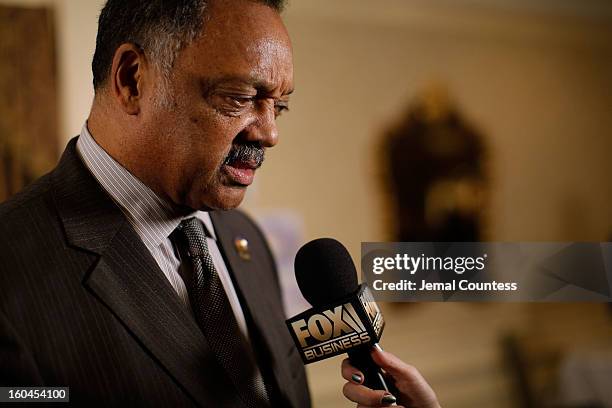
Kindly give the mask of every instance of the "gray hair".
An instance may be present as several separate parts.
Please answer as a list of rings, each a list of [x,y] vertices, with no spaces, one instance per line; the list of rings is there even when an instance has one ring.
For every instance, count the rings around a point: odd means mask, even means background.
[[[99,18],[95,52],[92,63],[93,84],[96,91],[104,85],[110,74],[115,51],[123,43],[133,43],[149,54],[152,63],[161,73],[164,82],[160,84],[161,100],[168,89],[168,82],[171,70],[180,51],[195,40],[203,28],[208,0],[108,0],[101,11]],[[267,5],[280,12],[284,9],[285,0],[253,0]]]

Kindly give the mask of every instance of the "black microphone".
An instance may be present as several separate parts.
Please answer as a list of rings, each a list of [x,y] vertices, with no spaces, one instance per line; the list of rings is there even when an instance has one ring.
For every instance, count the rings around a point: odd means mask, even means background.
[[[346,248],[337,240],[329,238],[320,238],[305,244],[298,252],[295,259],[295,272],[298,285],[304,298],[314,307],[288,320],[287,324],[305,364],[347,352],[352,365],[364,374],[364,385],[372,389],[389,391],[393,394],[396,390],[392,383],[385,380],[382,370],[375,364],[370,355],[371,348],[380,338],[384,324],[384,319],[367,286],[358,284],[355,266]]]

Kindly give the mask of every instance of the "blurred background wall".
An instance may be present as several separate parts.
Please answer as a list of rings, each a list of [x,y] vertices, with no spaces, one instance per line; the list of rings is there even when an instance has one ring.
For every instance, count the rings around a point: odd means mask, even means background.
[[[433,85],[444,88],[461,113],[481,133],[488,150],[489,201],[484,216],[484,239],[499,241],[606,241],[612,231],[612,113],[612,3],[606,0],[554,0],[536,2],[525,0],[377,0],[292,0],[284,16],[294,43],[296,91],[292,98],[291,111],[280,119],[281,143],[270,152],[244,207],[263,223],[277,247],[283,270],[289,277],[292,257],[300,244],[317,237],[332,236],[344,242],[357,260],[361,242],[392,239],[388,196],[383,192],[379,150],[382,137],[404,114],[409,104]],[[549,406],[560,402],[560,379],[569,363],[570,377],[592,353],[606,353],[612,343],[611,321],[606,305],[463,304],[426,304],[405,306],[384,305],[388,324],[384,338],[384,346],[420,368],[436,389],[445,407]],[[0,6],[45,7],[53,11],[56,26],[59,152],[67,140],[78,133],[88,113],[93,94],[90,65],[94,49],[97,15],[103,2],[91,0],[0,0]],[[308,367],[315,407],[350,406],[340,395],[339,359]]]

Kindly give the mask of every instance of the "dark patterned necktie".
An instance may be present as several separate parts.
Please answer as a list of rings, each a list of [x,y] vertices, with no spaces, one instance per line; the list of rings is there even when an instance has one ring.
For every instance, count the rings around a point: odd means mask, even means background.
[[[198,325],[206,338],[220,365],[224,369],[235,386],[240,397],[248,407],[266,407],[270,405],[268,395],[260,372],[255,361],[253,351],[240,330],[226,293],[215,267],[207,245],[205,232],[201,221],[192,217],[181,222],[174,235],[177,235],[179,249],[187,249],[186,255],[191,262],[192,270],[192,276],[185,278],[191,305]]]

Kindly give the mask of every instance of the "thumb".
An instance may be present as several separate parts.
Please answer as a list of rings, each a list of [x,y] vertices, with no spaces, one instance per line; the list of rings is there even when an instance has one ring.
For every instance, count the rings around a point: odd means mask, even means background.
[[[404,362],[394,355],[384,351],[377,345],[372,350],[371,355],[374,362],[393,378],[396,387],[400,393],[400,402],[409,407],[440,408],[435,393],[424,378],[416,368]]]
[[[420,376],[417,369],[405,363],[393,354],[384,351],[377,343],[372,349],[371,356],[375,363],[386,371],[391,376],[400,378],[411,377],[415,375]]]

